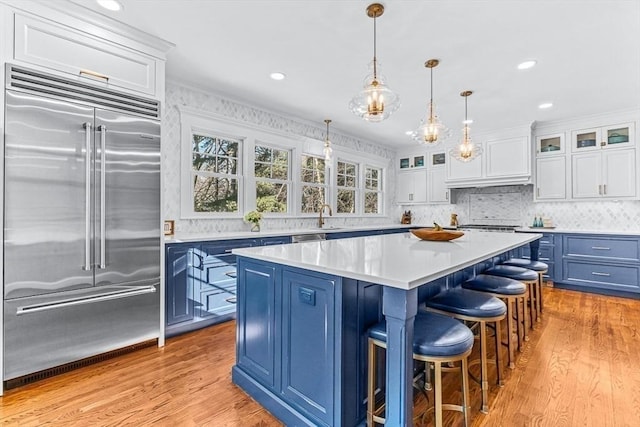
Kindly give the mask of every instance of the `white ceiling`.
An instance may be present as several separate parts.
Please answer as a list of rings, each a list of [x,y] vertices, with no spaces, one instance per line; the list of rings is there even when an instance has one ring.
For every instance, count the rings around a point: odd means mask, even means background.
[[[538,121],[556,120],[640,107],[640,0],[458,0],[426,1],[390,0],[383,2],[386,12],[377,20],[378,58],[390,87],[400,94],[402,105],[398,111],[383,123],[368,123],[354,116],[348,109],[349,100],[360,90],[373,54],[373,20],[365,15],[369,1],[243,0],[121,0],[125,9],[117,13],[102,10],[93,0],[74,1],[177,45],[168,53],[167,78],[193,84],[229,97],[310,121],[323,128],[325,117],[333,120],[331,129],[393,147],[403,148],[415,144],[404,132],[415,129],[426,112],[429,90],[429,74],[423,63],[430,58],[440,59],[440,65],[434,69],[434,99],[441,120],[459,137],[465,102],[459,94],[463,90],[475,91],[469,99],[469,117],[473,119],[472,132],[476,133]],[[529,57],[538,60],[536,68],[519,72],[515,65]],[[288,77],[279,83],[270,79],[269,72],[283,71]],[[543,102],[553,102],[554,107],[543,111],[536,107]]]

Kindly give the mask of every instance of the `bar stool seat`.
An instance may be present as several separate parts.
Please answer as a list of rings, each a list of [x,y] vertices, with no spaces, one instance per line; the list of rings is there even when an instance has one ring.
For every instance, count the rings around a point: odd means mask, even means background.
[[[413,359],[434,365],[435,378],[434,396],[434,403],[436,426],[442,427],[442,410],[455,410],[463,413],[465,426],[468,426],[469,417],[468,410],[468,372],[467,357],[471,352],[474,340],[472,331],[462,323],[450,317],[434,313],[419,312],[414,320]],[[376,387],[376,366],[377,362],[376,347],[386,348],[387,335],[386,328],[386,322],[382,321],[371,327],[368,332],[369,338],[368,387],[367,426],[373,426],[374,422],[385,424],[385,419],[379,415],[385,406],[376,407],[375,391]],[[442,404],[442,372],[450,369],[442,366],[442,363],[457,362],[461,362],[460,367],[462,390],[462,405]]]
[[[526,268],[501,264],[483,271],[483,274],[505,277],[522,282],[527,286],[528,294],[528,298],[530,305],[530,317],[531,321],[529,325],[532,329],[536,318],[536,290],[539,278],[536,272]],[[526,342],[528,339],[527,333],[525,328],[524,338]]]
[[[511,369],[515,369],[515,340],[521,352],[523,349],[523,329],[521,326],[521,319],[525,318],[524,313],[524,307],[527,291],[526,285],[522,282],[504,277],[480,274],[462,283],[463,288],[486,293],[501,299],[505,302],[507,309],[507,344],[509,358],[507,363]],[[523,315],[520,314],[520,304],[523,308]],[[516,328],[514,328],[514,313],[516,321]],[[517,340],[512,337],[514,332],[516,333]],[[513,309],[515,303],[515,314]]]
[[[538,273],[538,280],[536,300],[536,308],[538,316],[537,317],[540,321],[540,316],[543,310],[543,286],[544,280],[543,276],[548,272],[548,264],[540,261],[518,258],[511,258],[501,264],[506,265],[515,266],[525,268],[532,270]]]
[[[470,361],[469,365],[480,363],[480,381],[482,395],[481,412],[488,413],[488,387],[487,323],[495,323],[495,360],[498,385],[502,385],[502,378],[500,358],[501,345],[500,340],[501,335],[500,322],[505,317],[507,309],[505,303],[496,297],[483,293],[457,287],[440,293],[429,299],[425,303],[427,311],[439,313],[472,323],[472,329],[479,328],[480,350],[480,361]]]
[[[548,265],[543,262],[520,258],[511,258],[501,263],[503,265],[514,266],[524,268],[538,272],[543,271],[548,271]]]

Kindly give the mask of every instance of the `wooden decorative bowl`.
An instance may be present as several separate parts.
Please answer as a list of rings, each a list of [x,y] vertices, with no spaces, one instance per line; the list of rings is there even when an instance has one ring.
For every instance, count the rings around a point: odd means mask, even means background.
[[[464,235],[464,232],[460,231],[446,230],[441,230],[437,231],[432,229],[427,228],[418,229],[410,230],[412,234],[421,239],[421,240],[436,241],[449,241],[460,237]]]

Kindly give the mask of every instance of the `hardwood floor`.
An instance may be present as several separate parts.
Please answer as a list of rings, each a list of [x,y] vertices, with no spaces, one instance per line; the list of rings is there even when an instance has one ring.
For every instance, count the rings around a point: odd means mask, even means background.
[[[230,382],[230,368],[235,358],[235,324],[231,322],[169,339],[163,349],[152,347],[7,392],[0,400],[0,420],[3,425],[30,426],[50,425],[55,426],[146,426],[277,426],[281,424]],[[487,415],[478,413],[480,399],[478,386],[472,382],[473,427],[565,426],[640,427],[640,301],[545,288],[545,313],[524,352],[519,355],[516,369],[507,373],[504,388],[493,387],[490,394],[491,412]],[[452,413],[445,418],[446,425],[462,425],[460,414]]]

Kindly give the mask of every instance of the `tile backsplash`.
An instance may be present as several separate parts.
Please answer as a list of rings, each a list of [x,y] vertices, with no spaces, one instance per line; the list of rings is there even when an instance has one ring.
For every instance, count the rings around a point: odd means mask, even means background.
[[[560,229],[581,230],[599,230],[640,231],[640,201],[591,201],[569,202],[533,202],[533,185],[513,186],[455,189],[452,190],[452,205],[425,205],[403,206],[398,208],[396,215],[399,219],[403,210],[411,210],[414,224],[430,224],[435,221],[441,224],[449,224],[450,213],[458,213],[459,224],[502,224],[528,226],[532,224],[535,216],[540,216],[551,219],[554,225]]]

